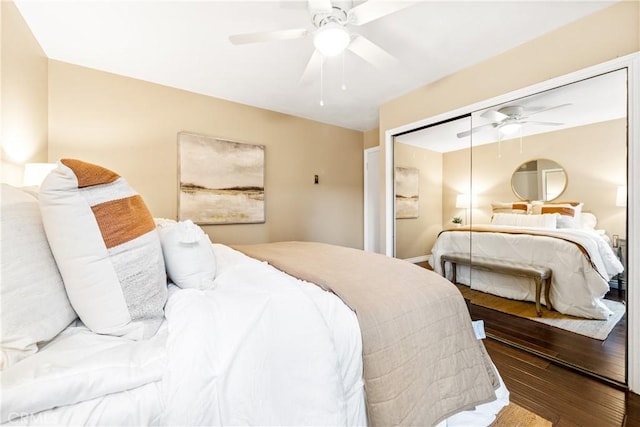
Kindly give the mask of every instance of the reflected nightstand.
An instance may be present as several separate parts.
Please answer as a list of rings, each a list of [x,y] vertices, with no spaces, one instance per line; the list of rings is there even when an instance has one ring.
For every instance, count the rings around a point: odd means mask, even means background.
[[[627,250],[626,239],[618,239],[618,245],[616,249],[616,254],[619,259],[624,267],[624,271],[617,275],[618,295],[622,299],[624,290],[627,280],[627,264],[626,260],[627,254]]]

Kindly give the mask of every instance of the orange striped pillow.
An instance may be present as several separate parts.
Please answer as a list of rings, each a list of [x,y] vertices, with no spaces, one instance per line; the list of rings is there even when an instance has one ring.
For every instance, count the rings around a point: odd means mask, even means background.
[[[124,336],[133,339],[143,339],[154,335],[164,317],[163,308],[167,298],[166,276],[160,242],[153,218],[142,198],[116,173],[100,166],[73,159],[63,159],[42,184],[39,197],[45,230],[72,305],[85,325],[97,333]]]
[[[526,202],[492,202],[492,213],[506,213],[523,214],[527,214],[531,206]]]
[[[538,203],[533,205],[533,214],[550,214],[555,213],[559,214],[558,222],[557,224],[558,228],[581,228],[581,213],[583,204],[579,202],[546,202],[543,204]]]

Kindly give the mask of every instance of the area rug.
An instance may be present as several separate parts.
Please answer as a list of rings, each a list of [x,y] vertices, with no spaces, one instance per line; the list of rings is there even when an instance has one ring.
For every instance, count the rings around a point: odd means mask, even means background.
[[[466,299],[473,304],[521,317],[599,340],[605,340],[625,313],[625,305],[619,302],[608,300],[603,301],[614,314],[607,320],[600,320],[586,319],[562,314],[556,311],[549,311],[542,305],[543,314],[541,318],[537,316],[534,303],[503,298],[486,293],[472,290],[468,286],[456,285]]]
[[[551,427],[553,423],[513,403],[511,403],[503,409],[497,416],[495,421],[491,425],[491,427]]]

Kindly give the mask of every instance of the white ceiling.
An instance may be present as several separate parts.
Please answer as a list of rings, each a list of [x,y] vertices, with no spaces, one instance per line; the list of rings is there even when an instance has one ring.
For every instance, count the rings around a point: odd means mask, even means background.
[[[320,76],[308,85],[301,85],[299,80],[313,51],[312,38],[236,46],[228,41],[231,34],[298,28],[313,29],[305,1],[79,1],[54,1],[14,0],[17,6],[48,57],[53,59],[319,121],[357,130],[369,130],[377,126],[379,105],[400,95],[512,48],[610,5],[616,1],[421,1],[407,8],[352,30],[366,37],[396,57],[397,66],[380,71],[348,51],[341,57],[326,59],[324,75],[324,106],[320,106]],[[335,2],[350,7],[351,2]],[[344,79],[347,89],[340,89]]]
[[[481,130],[463,138],[458,138],[456,134],[492,122],[481,115],[488,110],[497,110],[506,106],[522,106],[525,111],[535,111],[540,109],[569,104],[563,107],[533,114],[529,120],[544,122],[562,123],[558,126],[549,126],[526,122],[521,128],[521,132],[508,138],[540,134],[600,122],[627,117],[627,72],[623,69],[598,76],[554,89],[542,92],[476,112],[468,116],[402,135],[396,138],[397,142],[403,143],[438,152],[446,152],[469,148],[470,145],[476,146],[496,142],[499,136],[498,130],[490,127]]]

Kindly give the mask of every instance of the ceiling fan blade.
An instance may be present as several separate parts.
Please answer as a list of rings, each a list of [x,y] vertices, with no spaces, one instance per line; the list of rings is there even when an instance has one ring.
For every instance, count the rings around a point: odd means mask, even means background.
[[[494,122],[500,122],[504,120],[509,117],[508,115],[498,112],[500,111],[492,110],[487,110],[481,114],[481,117],[485,118]]]
[[[298,39],[306,36],[309,30],[305,29],[290,29],[288,30],[283,30],[266,32],[262,32],[238,34],[229,36],[229,40],[235,45],[282,40]]]
[[[328,13],[332,12],[333,7],[331,1],[332,0],[308,0],[308,6],[311,11],[317,12]]]
[[[304,85],[309,84],[313,79],[319,75],[319,71],[322,63],[323,58],[321,54],[315,49],[308,62],[302,75],[299,84]]]
[[[571,103],[565,103],[567,104],[555,105],[557,106],[548,107],[528,112],[525,118],[529,117],[533,115],[548,111],[555,109],[564,107],[572,105]]]
[[[560,126],[565,124],[566,123],[550,122],[546,122],[534,121],[526,120],[520,123],[536,124],[538,125],[555,126]]]
[[[354,35],[348,47],[348,49],[376,67],[380,69],[391,67],[397,63],[397,59],[374,43],[362,36],[358,35]]]
[[[419,3],[418,1],[400,1],[378,0],[369,0],[353,8],[348,12],[349,22],[355,25],[362,25],[398,11],[414,4]]]
[[[458,138],[462,138],[466,137],[483,129],[489,127],[495,128],[497,126],[493,123],[489,123],[491,124],[487,124],[479,126],[473,128],[456,134]]]

